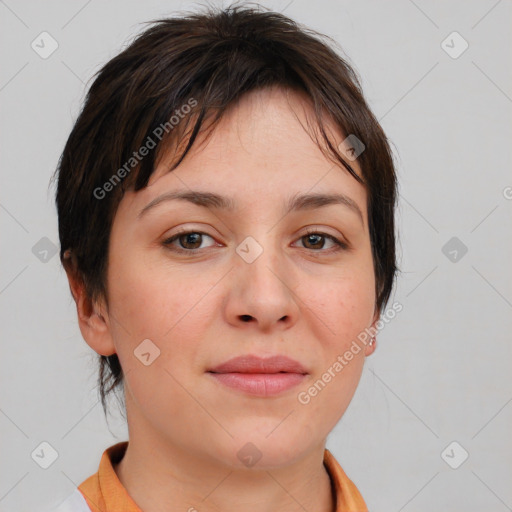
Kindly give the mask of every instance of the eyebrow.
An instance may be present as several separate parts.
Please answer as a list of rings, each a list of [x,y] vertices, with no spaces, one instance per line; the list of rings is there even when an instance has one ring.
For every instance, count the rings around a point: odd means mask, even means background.
[[[232,198],[209,192],[197,191],[176,191],[166,193],[159,196],[151,201],[138,213],[137,218],[140,219],[151,209],[164,202],[176,200],[186,201],[202,207],[232,211],[236,209],[236,203]],[[358,215],[364,226],[363,214],[355,201],[349,197],[343,194],[305,193],[307,194],[297,194],[288,200],[286,208],[286,214],[295,211],[309,210],[332,205],[339,204],[347,207]]]

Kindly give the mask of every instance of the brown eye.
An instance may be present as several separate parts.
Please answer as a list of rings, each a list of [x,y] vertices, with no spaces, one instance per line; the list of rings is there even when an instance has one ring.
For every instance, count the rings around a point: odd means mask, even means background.
[[[325,238],[323,235],[319,234],[310,234],[303,236],[302,239],[306,248],[315,249],[322,249],[325,243]]]
[[[344,242],[331,235],[325,233],[312,231],[314,232],[309,232],[300,238],[301,242],[306,249],[310,249],[317,252],[323,253],[327,253],[334,252],[344,249],[348,249],[348,245]],[[331,247],[324,249],[325,247],[326,240],[331,242]]]
[[[179,236],[177,240],[179,241],[181,247],[187,249],[196,249],[200,247],[202,240],[202,235],[199,233],[187,233]]]
[[[184,252],[193,253],[200,250],[203,242],[205,241],[205,237],[213,240],[212,237],[205,233],[192,231],[186,232],[179,232],[163,242],[163,245],[171,250],[178,252]]]

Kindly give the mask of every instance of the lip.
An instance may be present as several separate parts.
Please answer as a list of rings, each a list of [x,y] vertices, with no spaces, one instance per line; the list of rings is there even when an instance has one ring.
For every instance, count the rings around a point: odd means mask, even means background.
[[[251,355],[247,355],[231,359],[207,372],[217,380],[228,387],[253,395],[262,397],[273,396],[295,387],[303,381],[308,373],[304,367],[298,362],[285,356],[281,355],[263,358]]]
[[[243,356],[235,357],[209,370],[210,372],[219,373],[248,373],[273,374],[281,372],[301,374],[308,374],[307,370],[298,362],[284,355],[279,355],[268,357],[261,357],[253,355],[245,355]]]

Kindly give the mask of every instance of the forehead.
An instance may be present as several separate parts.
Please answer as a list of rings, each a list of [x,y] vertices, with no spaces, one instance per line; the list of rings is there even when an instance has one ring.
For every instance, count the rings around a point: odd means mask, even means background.
[[[229,107],[214,127],[210,130],[210,120],[204,121],[191,149],[185,157],[189,160],[233,158],[258,158],[261,162],[273,158],[277,163],[280,159],[291,161],[305,159],[310,160],[325,160],[326,155],[322,153],[319,146],[327,149],[317,125],[311,100],[304,92],[275,86],[253,91],[242,96],[240,100]],[[153,182],[166,172],[180,156],[188,141],[195,120],[189,124],[189,132],[180,138],[178,149],[173,143],[162,150],[149,183]],[[341,127],[334,123],[329,115],[325,115],[323,126],[332,144],[337,147],[347,136]],[[352,161],[350,165],[358,175],[362,176],[361,170],[357,161]],[[214,117],[212,111],[208,117]]]
[[[142,201],[149,201],[158,194],[172,189],[209,190],[223,195],[236,196],[240,204],[260,202],[272,198],[282,203],[283,195],[287,198],[299,193],[310,192],[325,193],[341,192],[351,197],[364,213],[366,209],[366,189],[349,172],[322,152],[315,138],[323,145],[323,140],[315,124],[313,108],[305,94],[294,91],[275,88],[255,91],[244,95],[239,102],[226,112],[210,133],[203,127],[192,147],[176,169],[169,173],[172,165],[180,155],[186,139],[182,141],[180,148],[170,147],[161,156],[146,188],[138,192]],[[346,136],[333,122],[326,120],[324,127],[333,145],[338,145]],[[350,161],[352,167],[361,177],[361,169],[356,161]]]

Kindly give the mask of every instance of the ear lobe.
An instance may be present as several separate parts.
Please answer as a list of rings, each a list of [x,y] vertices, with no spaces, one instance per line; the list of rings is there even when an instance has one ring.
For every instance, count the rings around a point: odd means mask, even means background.
[[[107,356],[116,353],[115,345],[114,345],[110,330],[110,325],[108,321],[108,314],[100,312],[107,310],[101,305],[93,302],[87,295],[84,283],[76,269],[76,265],[73,257],[67,250],[64,255],[65,259],[63,263],[67,275],[71,293],[76,304],[79,327],[83,337],[89,346],[99,354]]]
[[[372,322],[371,326],[369,328],[369,332],[375,333],[370,339],[369,343],[366,344],[365,351],[365,356],[368,356],[374,353],[377,343],[376,335],[377,331],[376,325],[380,317],[380,310],[376,309]]]

